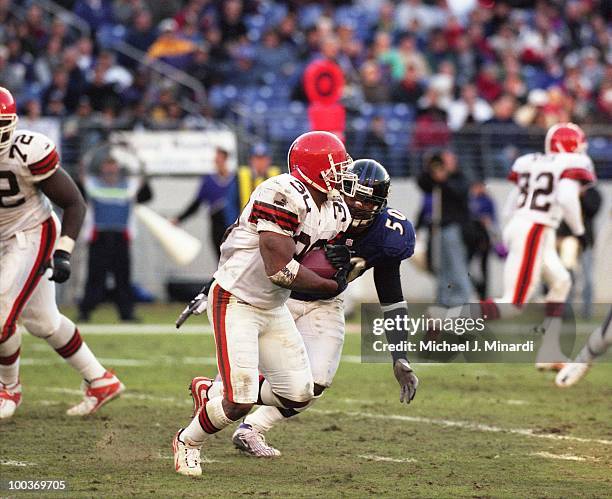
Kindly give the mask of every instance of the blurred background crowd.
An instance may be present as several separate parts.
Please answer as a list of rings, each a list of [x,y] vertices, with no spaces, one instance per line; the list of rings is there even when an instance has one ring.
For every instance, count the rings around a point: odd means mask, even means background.
[[[305,67],[315,59],[333,60],[341,67],[346,81],[341,101],[347,112],[346,138],[352,155],[377,157],[396,175],[417,174],[423,152],[432,147],[455,147],[463,167],[476,177],[504,175],[516,154],[541,148],[543,131],[555,122],[571,120],[588,127],[592,154],[603,177],[611,176],[612,138],[608,129],[599,126],[612,120],[612,50],[610,44],[612,3],[606,0],[535,1],[443,0],[270,1],[266,0],[63,0],[54,1],[0,0],[0,81],[17,95],[21,114],[33,119],[41,115],[61,118],[64,164],[76,164],[82,149],[103,138],[109,129],[196,129],[226,125],[238,127],[251,142],[266,141],[276,162],[280,164],[289,142],[309,127],[302,82]]]

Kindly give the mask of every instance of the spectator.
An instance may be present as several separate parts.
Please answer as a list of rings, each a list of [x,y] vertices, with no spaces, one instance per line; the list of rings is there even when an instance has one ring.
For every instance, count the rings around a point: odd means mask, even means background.
[[[363,97],[366,102],[377,104],[378,103],[384,103],[390,101],[390,92],[388,87],[382,79],[380,68],[376,62],[372,61],[368,61],[363,64],[360,71],[361,75],[361,90]]]
[[[56,70],[53,75],[52,83],[47,88],[44,92],[42,99],[44,114],[57,114],[57,105],[53,107],[56,111],[50,113],[50,102],[55,101],[56,105],[58,101],[60,101],[64,110],[68,112],[72,112],[77,108],[79,97],[78,90],[71,89],[69,85],[69,76],[66,70],[62,68]]]
[[[372,119],[365,138],[364,151],[363,157],[368,158],[388,158],[389,148],[386,137],[386,126],[384,117],[380,116],[376,116]]]
[[[426,60],[422,53],[418,51],[414,36],[407,34],[400,39],[398,50],[398,55],[402,65],[400,73],[395,75],[401,80],[404,76],[407,68],[412,67],[416,73],[418,80],[423,79],[428,77],[430,73],[430,69]]]
[[[463,237],[463,231],[469,220],[468,195],[468,183],[458,167],[455,155],[448,150],[440,154],[434,154],[426,159],[425,166],[418,178],[418,184],[422,191],[432,195],[433,213],[440,213],[439,220],[432,216],[431,236],[433,268],[437,274],[437,303],[447,307],[457,306],[469,302],[472,294],[472,287],[468,276],[467,255]]]
[[[243,165],[239,167],[237,175],[240,210],[244,208],[248,202],[251,194],[256,187],[265,180],[281,173],[279,167],[271,165],[271,158],[270,153],[266,145],[262,143],[258,143],[252,147],[249,161],[249,165]]]
[[[130,45],[144,52],[147,52],[149,48],[155,41],[156,35],[151,14],[148,10],[141,10],[134,15],[133,21],[130,27],[128,27],[128,32],[125,41]],[[135,61],[129,66],[134,67],[137,61]]]
[[[74,13],[88,23],[91,30],[95,32],[103,26],[113,23],[113,15],[112,2],[109,0],[77,0],[73,8]]]
[[[268,72],[282,72],[287,70],[287,65],[291,64],[295,57],[293,50],[288,44],[282,43],[277,31],[273,30],[269,30],[263,36],[261,42],[256,51],[255,64],[259,71],[263,73]]]
[[[412,106],[416,106],[417,102],[423,97],[425,85],[419,78],[419,73],[414,66],[410,65],[406,69],[403,79],[394,87],[392,95],[394,101],[409,104]]]
[[[92,108],[96,111],[101,111],[106,107],[112,106],[110,107],[118,108],[120,101],[119,97],[112,84],[106,82],[106,71],[104,67],[98,64],[94,69],[92,78],[85,91],[85,95],[89,98]]]
[[[503,88],[501,84],[498,80],[498,70],[494,64],[488,64],[482,68],[476,79],[476,84],[478,89],[479,95],[489,102],[493,102],[495,100],[502,94]]]
[[[222,34],[222,39],[223,43],[241,43],[246,41],[247,28],[243,20],[243,7],[242,0],[227,0],[222,3],[220,16],[219,27]]]
[[[187,67],[191,60],[192,55],[198,46],[177,32],[178,26],[174,19],[166,19],[160,23],[159,28],[160,35],[156,40],[148,49],[147,56],[153,59],[159,59],[179,69],[183,69]]]
[[[183,222],[197,212],[202,203],[206,203],[209,207],[210,229],[210,236],[218,258],[220,254],[220,248],[226,229],[237,220],[239,215],[237,193],[237,183],[235,174],[231,173],[227,165],[228,153],[225,149],[217,147],[214,160],[216,173],[202,176],[199,189],[197,195],[185,210],[173,221],[177,224]]]
[[[198,80],[205,88],[207,91],[218,80],[218,76],[215,75],[216,72],[210,62],[209,53],[206,46],[201,45],[194,51],[193,58],[186,70],[187,73]]]
[[[107,296],[107,274],[113,277],[115,286],[113,296],[121,321],[133,321],[137,320],[134,314],[134,297],[132,292],[130,246],[131,236],[129,228],[131,211],[135,202],[142,203],[151,200],[152,194],[147,181],[126,176],[122,173],[119,164],[110,157],[102,161],[98,175],[88,175],[83,178],[81,187],[92,214],[93,225],[89,240],[88,272],[84,295],[79,305],[79,322],[89,322],[91,313]]]
[[[415,131],[413,135],[413,147],[416,152],[423,152],[431,148],[447,146],[450,140],[450,131],[447,124],[447,114],[440,100],[440,96],[435,88],[429,87],[426,94],[419,101],[419,109],[417,117],[415,121]]]
[[[493,115],[492,107],[484,100],[478,97],[477,91],[475,85],[467,84],[461,90],[461,98],[451,103],[448,109],[448,125],[451,130],[456,131],[460,129],[466,124],[482,123],[491,119]]]

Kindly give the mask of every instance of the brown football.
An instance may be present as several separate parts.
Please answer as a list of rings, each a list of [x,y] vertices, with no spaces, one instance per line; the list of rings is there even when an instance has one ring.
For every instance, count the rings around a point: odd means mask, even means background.
[[[337,270],[329,261],[326,256],[324,249],[320,248],[316,248],[306,253],[299,263],[324,278],[331,279],[337,271]]]

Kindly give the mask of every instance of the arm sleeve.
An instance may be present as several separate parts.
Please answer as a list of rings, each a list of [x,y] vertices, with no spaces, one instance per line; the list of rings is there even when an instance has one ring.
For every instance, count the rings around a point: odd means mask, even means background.
[[[431,193],[434,186],[434,182],[428,172],[422,171],[418,178],[417,182],[420,188],[425,192]]]
[[[400,261],[393,261],[382,265],[374,267],[374,277],[375,285],[383,313],[385,319],[406,315],[407,313],[407,305],[404,300],[401,286],[400,273]],[[406,330],[388,329],[385,332],[388,344],[398,345],[390,352],[394,363],[399,359],[407,359],[405,349],[400,347],[407,338],[407,334]]]
[[[270,179],[267,184],[263,184],[255,191],[248,222],[255,224],[258,232],[269,231],[292,237],[296,234],[305,210],[300,206],[301,198],[297,199],[292,193],[281,184]]]
[[[187,219],[197,212],[199,208],[200,204],[200,200],[196,197],[190,204],[181,214],[177,216],[178,221],[181,222]]]
[[[581,204],[583,212],[584,217],[588,218],[592,218],[596,215],[599,210],[601,206],[602,200],[601,195],[597,189],[593,187],[586,189],[581,199]]]
[[[584,227],[581,210],[579,197],[580,185],[578,181],[566,178],[563,178],[559,181],[557,199],[561,206],[564,219],[575,236],[581,236],[584,232]]]

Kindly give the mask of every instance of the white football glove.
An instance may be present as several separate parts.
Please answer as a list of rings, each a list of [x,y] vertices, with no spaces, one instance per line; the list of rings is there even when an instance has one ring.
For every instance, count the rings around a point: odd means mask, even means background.
[[[414,399],[419,382],[417,377],[410,365],[405,359],[398,359],[394,365],[394,374],[400,386],[400,403],[406,402],[408,404]]]

